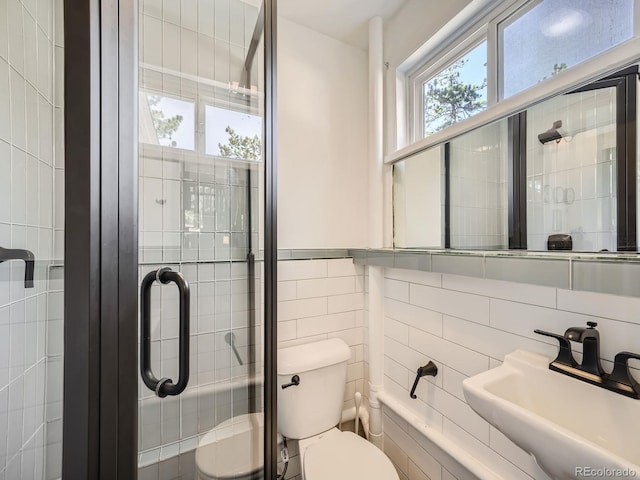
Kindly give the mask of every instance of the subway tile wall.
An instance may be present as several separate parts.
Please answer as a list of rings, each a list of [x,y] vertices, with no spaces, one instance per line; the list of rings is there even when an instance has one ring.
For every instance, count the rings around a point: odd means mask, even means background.
[[[576,291],[491,280],[389,268],[385,270],[384,301],[385,356],[384,360],[385,390],[434,429],[448,437],[503,477],[511,479],[546,479],[533,460],[474,412],[466,403],[462,389],[462,379],[499,365],[507,353],[520,348],[555,357],[558,347],[551,341],[533,333],[536,328],[561,333],[568,327],[584,325],[586,321],[596,321],[602,336],[601,353],[605,368],[610,370],[615,353],[623,350],[640,351],[640,320],[636,317],[640,307],[640,299],[636,298]],[[385,405],[384,412],[384,449],[398,469],[401,479],[459,479],[474,478]],[[438,376],[420,380],[415,401],[408,397],[418,367],[431,359],[439,368]]]
[[[354,395],[357,390],[366,396],[365,367],[365,275],[363,266],[354,265],[351,258],[338,259],[288,260],[278,262],[278,348],[285,348],[289,346],[332,338],[342,338],[351,348],[351,357],[348,362],[344,409],[355,407]],[[286,479],[300,480],[300,465],[296,441],[288,441],[291,459]]]
[[[527,227],[528,249],[547,250],[547,237],[552,234],[564,233],[572,236],[574,250],[583,251],[616,250],[616,89],[612,87],[554,97],[528,110],[527,117]],[[566,136],[558,142],[553,141],[543,145],[536,136],[550,128],[556,120],[562,121],[561,133]]]
[[[364,267],[353,264],[352,258],[345,259],[289,260],[278,262],[278,344],[279,348],[331,338],[341,338],[350,346],[352,354],[348,364],[347,384],[345,394],[345,409],[354,406],[353,396],[356,391],[364,393]]]
[[[35,289],[24,289],[24,262],[12,261],[0,263],[0,433],[0,478],[45,478],[49,474],[45,471],[47,355],[56,348],[49,342],[48,333],[54,330],[47,322],[52,304],[49,298],[49,267],[53,263],[54,213],[54,109],[55,103],[54,80],[54,3],[50,1],[30,1],[9,0],[0,2],[0,247],[32,250],[36,258]]]

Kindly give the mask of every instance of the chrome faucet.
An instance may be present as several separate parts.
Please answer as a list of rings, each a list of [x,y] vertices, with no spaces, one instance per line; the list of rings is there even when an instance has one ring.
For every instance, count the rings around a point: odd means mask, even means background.
[[[601,377],[605,373],[602,367],[600,359],[600,336],[598,330],[596,330],[597,323],[589,321],[586,328],[582,327],[572,327],[566,330],[564,335],[566,339],[583,344],[583,358],[582,363],[577,367],[582,371],[596,375]]]

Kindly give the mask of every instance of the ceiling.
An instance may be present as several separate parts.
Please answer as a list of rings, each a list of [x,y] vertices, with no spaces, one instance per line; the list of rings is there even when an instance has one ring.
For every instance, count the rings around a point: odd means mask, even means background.
[[[362,49],[368,49],[368,20],[375,16],[382,16],[385,20],[391,17],[407,0],[279,0],[278,5],[278,14],[291,21],[331,37]]]

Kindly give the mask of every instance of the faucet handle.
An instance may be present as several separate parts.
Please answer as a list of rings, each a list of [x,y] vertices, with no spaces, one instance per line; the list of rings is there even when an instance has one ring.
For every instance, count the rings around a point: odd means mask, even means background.
[[[557,339],[558,340],[560,349],[558,354],[556,358],[552,363],[558,363],[563,365],[575,367],[577,363],[572,354],[570,341],[566,337],[562,335],[537,329],[533,331],[535,333]]]
[[[586,322],[589,329],[592,329],[598,326],[597,322],[589,321]]]
[[[606,377],[606,380],[615,384],[620,388],[624,390],[623,394],[636,398],[640,398],[640,386],[630,373],[628,362],[629,359],[636,359],[640,360],[640,355],[628,351],[624,351],[617,354],[614,359],[614,368],[611,374]]]

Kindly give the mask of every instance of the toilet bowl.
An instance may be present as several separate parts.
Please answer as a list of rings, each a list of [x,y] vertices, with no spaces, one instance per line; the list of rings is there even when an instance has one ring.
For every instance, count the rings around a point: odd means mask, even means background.
[[[305,439],[299,441],[302,476],[303,480],[351,480],[360,478],[370,480],[397,480],[398,476],[394,466],[386,455],[372,444],[363,438],[351,432],[342,432],[336,428],[334,428],[317,436]]]
[[[235,417],[223,422],[207,433],[200,441],[195,454],[196,465],[198,480],[255,480],[262,478],[263,462],[263,416],[260,412]]]
[[[349,348],[341,339],[331,339],[280,349],[278,353],[278,429],[283,436],[299,441],[302,480],[351,480],[359,478],[370,480],[399,480],[398,475],[389,458],[380,450],[363,438],[349,432],[342,432],[335,427],[341,420],[346,382],[347,362],[352,354]]]

